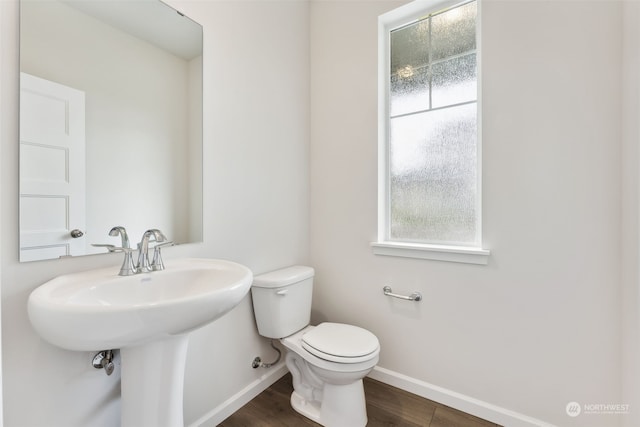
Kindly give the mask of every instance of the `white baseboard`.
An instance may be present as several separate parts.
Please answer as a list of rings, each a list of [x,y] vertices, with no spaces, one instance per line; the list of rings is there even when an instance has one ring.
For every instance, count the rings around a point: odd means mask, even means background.
[[[369,376],[371,378],[428,399],[506,427],[554,427],[553,425],[537,419],[476,399],[432,384],[415,379],[387,369],[376,366]]]
[[[551,424],[447,389],[409,377],[400,373],[376,366],[369,376],[371,378],[428,399],[506,427],[556,427]],[[260,378],[255,380],[240,391],[192,423],[187,427],[216,426],[278,380],[288,372],[285,363],[281,361]]]
[[[189,425],[188,427],[215,426],[219,424],[278,380],[288,372],[284,360],[271,368],[266,374],[252,382],[243,389]]]

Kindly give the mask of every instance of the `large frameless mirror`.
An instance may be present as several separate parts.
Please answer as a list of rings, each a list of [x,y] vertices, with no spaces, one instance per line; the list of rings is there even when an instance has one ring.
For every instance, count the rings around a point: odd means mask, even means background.
[[[159,228],[175,244],[202,241],[202,26],[158,0],[111,1],[107,0],[20,0],[20,262],[108,252],[102,244],[120,245],[120,238],[107,235],[113,226],[124,226],[134,242],[148,228]]]

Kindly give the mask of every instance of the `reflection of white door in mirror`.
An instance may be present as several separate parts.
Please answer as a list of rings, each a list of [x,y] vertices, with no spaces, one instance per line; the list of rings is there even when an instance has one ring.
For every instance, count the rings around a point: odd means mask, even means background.
[[[85,253],[85,237],[72,237],[72,230],[85,230],[85,92],[21,72],[20,81],[21,91],[20,100],[20,262]]]

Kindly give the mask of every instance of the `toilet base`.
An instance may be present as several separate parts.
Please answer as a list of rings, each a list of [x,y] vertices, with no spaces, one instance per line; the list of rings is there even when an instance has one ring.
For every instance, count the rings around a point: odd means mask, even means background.
[[[290,398],[291,405],[295,411],[317,423],[320,424],[320,406],[319,402],[315,401],[308,401],[304,399],[301,395],[294,391],[291,395],[291,400]]]
[[[291,394],[291,406],[300,414],[325,427],[365,427],[367,423],[366,405],[362,379],[347,385],[335,385],[324,383],[323,398],[322,402],[314,401],[308,401],[295,391]]]

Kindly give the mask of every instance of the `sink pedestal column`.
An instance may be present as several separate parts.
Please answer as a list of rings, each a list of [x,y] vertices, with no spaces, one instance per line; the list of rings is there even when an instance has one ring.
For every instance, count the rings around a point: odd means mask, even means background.
[[[138,346],[121,349],[121,404],[122,408],[121,427],[182,427],[184,423],[183,418],[183,396],[185,364],[188,342],[188,335],[184,334]]]

